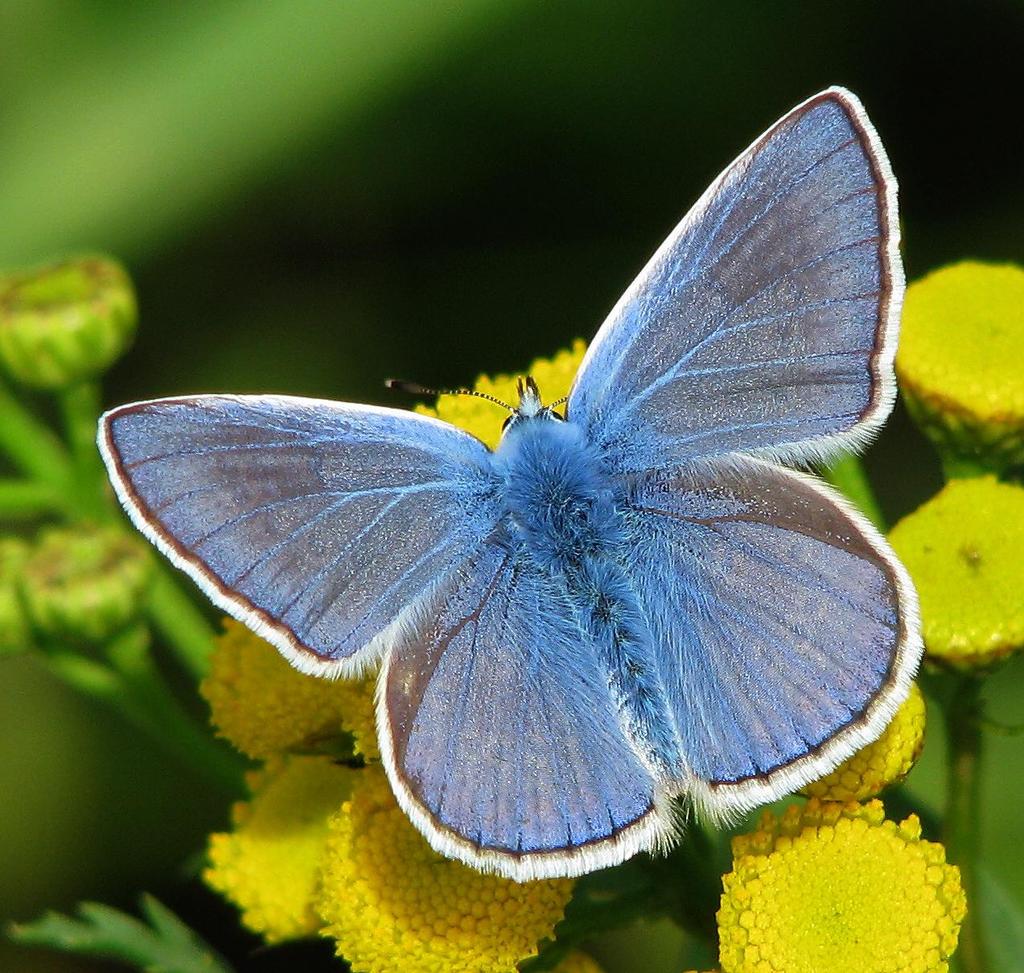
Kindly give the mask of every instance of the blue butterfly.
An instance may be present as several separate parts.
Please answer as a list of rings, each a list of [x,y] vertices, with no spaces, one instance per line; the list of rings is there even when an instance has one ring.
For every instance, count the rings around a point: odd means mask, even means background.
[[[320,676],[356,676],[379,663],[378,726],[383,763],[400,805],[436,851],[516,880],[584,874],[672,841],[681,806],[718,820],[777,798],[826,773],[881,732],[907,693],[922,652],[916,597],[906,573],[881,535],[827,484],[782,465],[824,460],[866,443],[890,412],[895,396],[893,361],[903,289],[894,178],[880,141],[855,96],[835,87],[802,103],[761,136],[708,189],[613,309],[586,354],[561,416],[527,378],[495,452],[456,427],[406,411],[282,396],[201,395],[128,404],[103,416],[98,441],[118,496],[137,527],[219,606],[275,645],[296,668]]]

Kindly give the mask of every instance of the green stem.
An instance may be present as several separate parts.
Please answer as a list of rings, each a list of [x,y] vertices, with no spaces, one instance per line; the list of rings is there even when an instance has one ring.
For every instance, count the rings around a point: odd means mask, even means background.
[[[592,899],[584,894],[578,908],[575,900],[571,902],[565,916],[555,929],[556,939],[544,943],[538,955],[521,963],[518,968],[521,973],[547,973],[557,968],[569,953],[588,939],[628,925],[643,917],[650,917],[652,913],[653,894],[649,888],[642,888],[627,894],[615,895],[605,900]]]
[[[0,447],[21,470],[29,476],[62,491],[67,489],[71,478],[71,467],[66,450],[51,429],[24,409],[2,382],[0,382]]]
[[[161,748],[173,758],[203,775],[213,784],[231,796],[239,793],[241,778],[238,762],[229,762],[221,750],[214,751],[215,741],[207,735],[195,732],[190,728],[181,733],[177,721],[170,724],[162,713],[158,719],[147,701],[139,698],[123,675],[107,666],[74,652],[54,649],[46,654],[45,661],[50,673],[77,692],[110,708],[128,723],[145,733]]]
[[[942,452],[940,456],[944,478],[948,480],[979,477],[995,472],[993,468],[987,466],[976,460]]]
[[[73,652],[53,650],[46,654],[45,661],[49,671],[67,685],[83,695],[99,701],[123,713],[125,705],[123,684],[119,677],[106,666]]]
[[[948,740],[948,790],[944,839],[951,861],[958,865],[968,905],[967,914],[961,929],[958,957],[964,973],[985,973],[988,969],[978,896],[978,870],[980,815],[980,767],[982,751],[981,712],[981,679],[971,675],[959,676],[944,711]]]
[[[721,875],[727,866],[722,859],[722,848],[699,823],[694,822],[681,842],[668,856],[639,856],[606,874],[600,872],[586,876],[578,881],[564,917],[555,930],[555,940],[544,944],[538,956],[519,965],[521,973],[546,973],[556,967],[572,949],[594,936],[629,924],[639,918],[668,917],[706,946],[710,955],[717,951],[717,930],[716,915],[722,891]]]
[[[695,820],[689,827],[683,839],[670,855],[664,858],[652,858],[651,866],[657,876],[656,885],[666,891],[668,913],[685,931],[707,943],[711,949],[717,952],[718,932],[716,917],[722,892],[722,874],[717,849],[704,826]]]
[[[64,508],[64,498],[53,488],[46,484],[32,480],[0,479],[0,519],[20,519],[34,518],[49,514],[60,513]]]
[[[134,706],[141,708],[167,745],[188,763],[199,770],[229,793],[238,794],[242,782],[240,760],[185,711],[172,695],[152,659],[148,632],[143,626],[123,633],[107,644],[106,653],[115,671],[121,678]]]
[[[207,673],[209,666],[209,658],[216,632],[188,594],[182,589],[172,571],[163,564],[159,564],[155,572],[147,602],[147,616],[189,673],[197,680],[202,679]]]
[[[106,481],[96,443],[96,426],[100,408],[101,397],[98,383],[91,380],[74,384],[59,391],[58,398],[74,470],[74,480],[78,505],[84,515],[106,519],[110,517],[111,507],[106,501],[104,489]]]
[[[883,532],[886,528],[885,520],[861,461],[858,456],[848,455],[838,460],[822,470],[822,475],[860,509],[877,528]]]

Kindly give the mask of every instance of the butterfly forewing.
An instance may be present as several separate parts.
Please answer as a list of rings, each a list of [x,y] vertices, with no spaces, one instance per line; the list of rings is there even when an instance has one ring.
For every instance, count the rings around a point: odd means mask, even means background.
[[[596,337],[570,393],[568,413],[610,452],[619,468],[636,470],[676,466],[695,458],[756,450],[784,458],[812,458],[861,439],[887,416],[895,392],[891,366],[902,291],[895,213],[895,186],[882,147],[855,97],[835,88],[807,101],[770,129],[725,172],[680,224],[620,301]]]
[[[313,672],[354,671],[367,658],[360,652],[391,626],[411,623],[417,608],[426,609],[430,593],[461,563],[499,519],[486,447],[450,426],[411,413],[285,397],[198,396],[129,405],[107,414],[102,424],[100,444],[119,495],[138,526],[223,607],[274,642],[299,667]]]

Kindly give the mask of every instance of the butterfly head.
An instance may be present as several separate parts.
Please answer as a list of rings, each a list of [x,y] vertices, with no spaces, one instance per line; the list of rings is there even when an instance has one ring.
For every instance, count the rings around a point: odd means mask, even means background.
[[[553,410],[558,406],[565,402],[566,398],[560,399],[547,406],[543,405],[539,389],[532,375],[517,380],[518,404],[514,407],[486,392],[467,388],[444,390],[432,389],[413,382],[396,379],[389,379],[384,383],[388,388],[400,390],[413,394],[446,395],[466,395],[484,399],[507,409],[510,413],[503,423],[502,429],[503,433],[526,420],[549,420],[564,421],[565,416]]]
[[[502,428],[504,433],[522,422],[530,420],[550,420],[563,421],[565,417],[554,411],[554,406],[560,404],[562,400],[547,406],[543,405],[539,389],[532,376],[527,376],[517,381],[518,404],[504,422]]]

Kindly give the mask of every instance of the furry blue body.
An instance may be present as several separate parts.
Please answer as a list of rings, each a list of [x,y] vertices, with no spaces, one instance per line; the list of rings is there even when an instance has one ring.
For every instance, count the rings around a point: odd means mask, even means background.
[[[503,522],[508,543],[521,563],[533,565],[554,586],[563,589],[573,609],[572,623],[580,630],[576,650],[591,653],[596,647],[599,663],[610,688],[623,729],[648,764],[664,774],[681,771],[679,742],[662,679],[651,630],[625,569],[634,544],[627,516],[626,480],[611,476],[598,449],[586,440],[580,426],[558,419],[548,409],[514,423],[503,438],[495,455],[495,468],[502,482]],[[571,672],[575,661],[571,655],[561,662]]]

